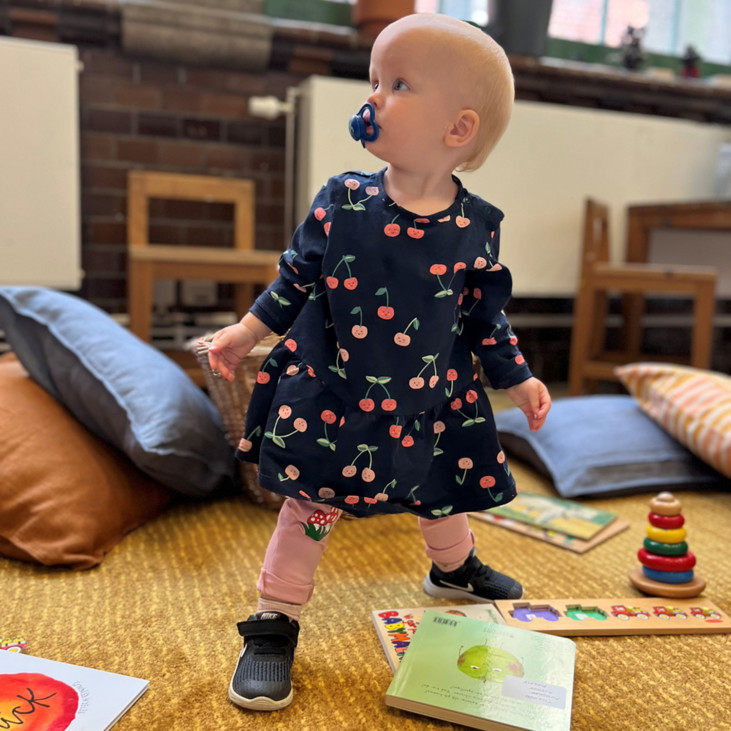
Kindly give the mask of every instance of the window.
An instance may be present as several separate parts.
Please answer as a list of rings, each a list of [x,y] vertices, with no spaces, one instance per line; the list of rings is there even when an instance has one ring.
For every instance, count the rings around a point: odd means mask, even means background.
[[[554,0],[549,32],[549,36],[615,47],[620,46],[627,27],[646,28],[642,47],[647,51],[682,57],[688,45],[692,45],[704,60],[724,64],[731,64],[731,0]]]

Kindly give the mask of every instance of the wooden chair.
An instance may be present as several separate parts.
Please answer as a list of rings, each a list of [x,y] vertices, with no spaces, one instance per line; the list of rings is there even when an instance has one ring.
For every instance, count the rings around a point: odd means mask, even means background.
[[[254,285],[267,285],[276,278],[279,252],[254,250],[255,194],[253,181],[248,180],[130,170],[128,177],[128,304],[131,331],[148,343],[151,339],[154,281],[163,278],[178,280],[201,279],[234,284],[235,305],[237,313],[244,314],[252,304]],[[200,201],[234,203],[234,247],[181,246],[156,244],[149,242],[149,202],[150,198],[196,200]],[[196,383],[203,385],[201,371],[189,353],[171,353]]]
[[[607,206],[588,198],[585,205],[584,231],[579,285],[575,300],[569,368],[569,391],[571,395],[580,395],[587,389],[593,393],[599,380],[618,381],[613,369],[619,365],[642,360],[659,360],[683,363],[702,369],[710,368],[715,304],[716,271],[709,267],[647,265],[643,264],[609,264],[609,234]],[[624,327],[632,332],[641,328],[644,294],[689,295],[693,301],[692,342],[690,357],[671,357],[641,352],[639,338],[631,338],[633,347],[627,348],[627,338],[622,339],[623,350],[611,351],[605,349],[606,322],[608,309],[608,294],[612,291],[628,297],[623,307]]]

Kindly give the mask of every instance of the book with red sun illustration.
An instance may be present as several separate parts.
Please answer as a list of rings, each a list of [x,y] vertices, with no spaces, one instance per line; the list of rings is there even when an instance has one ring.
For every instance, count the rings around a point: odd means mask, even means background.
[[[150,685],[146,680],[45,659],[15,652],[0,652],[0,728],[15,729],[21,731],[107,731],[137,701]]]

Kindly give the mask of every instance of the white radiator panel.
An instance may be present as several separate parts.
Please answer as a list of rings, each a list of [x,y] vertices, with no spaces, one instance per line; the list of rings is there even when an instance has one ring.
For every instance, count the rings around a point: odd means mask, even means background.
[[[722,143],[731,141],[731,128],[674,119],[531,102],[517,102],[509,129],[485,165],[477,172],[460,175],[466,187],[503,210],[506,216],[502,232],[501,258],[513,272],[515,296],[573,296],[576,290],[584,198],[591,195],[610,204],[612,215],[612,248],[615,260],[623,258],[626,237],[625,210],[628,204],[713,198],[718,154]],[[301,88],[297,158],[296,219],[303,219],[315,194],[329,176],[351,169],[376,170],[384,165],[350,138],[347,128],[348,118],[360,108],[369,93],[368,83],[312,76]],[[698,263],[694,238],[683,263]],[[731,270],[731,255],[718,264]],[[655,260],[662,261],[662,249],[654,252]]]
[[[81,285],[78,91],[78,50],[73,46],[0,37],[0,285],[35,285],[75,290]]]

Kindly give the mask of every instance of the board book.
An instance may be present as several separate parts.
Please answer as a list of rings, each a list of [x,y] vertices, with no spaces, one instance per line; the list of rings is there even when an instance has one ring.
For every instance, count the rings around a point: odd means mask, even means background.
[[[509,503],[490,509],[488,513],[585,540],[589,539],[616,519],[616,514],[608,511],[593,508],[580,502],[547,496],[521,492]]]
[[[504,623],[504,619],[494,604],[490,603],[459,606],[425,607],[407,608],[393,608],[376,610],[372,611],[372,620],[392,671],[395,671],[408,647],[420,621],[427,609],[459,616],[465,616],[489,622]]]
[[[629,527],[629,522],[616,519],[600,530],[591,538],[586,540],[525,523],[519,522],[511,518],[491,514],[491,511],[472,512],[470,515],[478,519],[545,542],[582,554],[621,532]]]
[[[575,663],[575,643],[569,639],[427,609],[386,693],[386,705],[404,710],[481,729],[526,729],[532,731],[568,731],[570,727]]]
[[[653,597],[633,597],[629,598],[598,599],[498,600],[496,605],[505,623],[510,626],[532,629],[540,632],[568,636],[654,634],[706,634],[731,632],[731,621],[728,615],[712,602],[702,597],[690,599],[673,599]]]
[[[107,731],[138,700],[148,687],[148,681],[128,676],[50,660],[15,652],[1,651],[0,656],[0,728],[52,729],[56,731]]]

